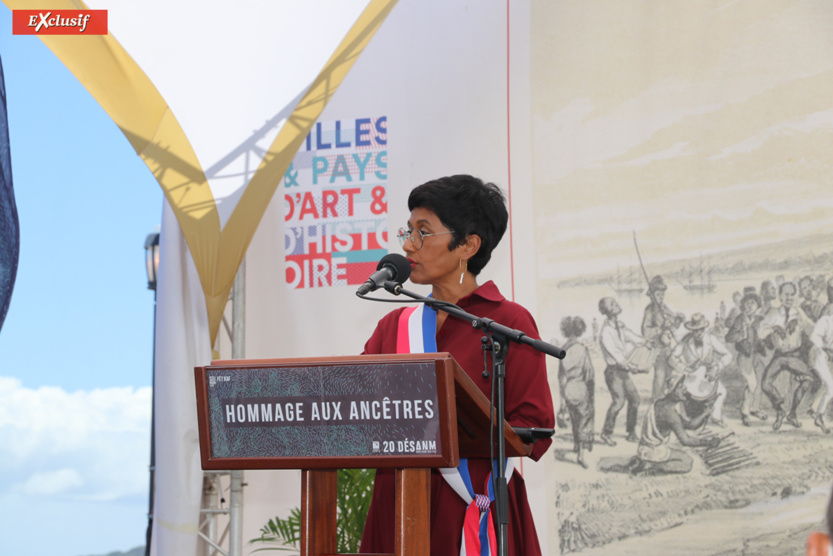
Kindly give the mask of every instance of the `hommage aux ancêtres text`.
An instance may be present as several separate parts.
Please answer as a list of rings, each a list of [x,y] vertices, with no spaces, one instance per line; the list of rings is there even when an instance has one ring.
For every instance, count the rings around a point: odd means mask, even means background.
[[[386,397],[381,400],[355,400],[347,402],[337,401],[311,401],[307,400],[275,401],[261,399],[246,401],[235,400],[223,403],[224,424],[228,425],[309,424],[320,424],[324,422],[368,422],[390,420],[431,420],[434,416],[434,401],[430,399],[391,399]]]

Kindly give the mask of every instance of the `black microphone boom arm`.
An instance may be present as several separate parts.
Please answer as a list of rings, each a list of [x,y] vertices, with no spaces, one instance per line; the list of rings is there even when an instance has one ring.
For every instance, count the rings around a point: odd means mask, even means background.
[[[422,296],[404,289],[401,283],[386,281],[383,286],[386,290],[395,295],[403,294],[416,300],[422,302],[436,310],[441,310],[463,320],[470,322],[473,328],[500,335],[515,343],[528,345],[536,350],[562,360],[566,354],[565,350],[542,340],[529,337],[524,332],[504,326],[490,319],[472,315],[464,311],[459,307],[453,304]]]

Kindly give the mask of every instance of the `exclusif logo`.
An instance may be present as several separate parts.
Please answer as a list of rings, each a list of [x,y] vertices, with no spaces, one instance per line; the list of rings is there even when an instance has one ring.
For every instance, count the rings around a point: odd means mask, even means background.
[[[108,35],[108,10],[13,10],[13,34],[18,35]]]

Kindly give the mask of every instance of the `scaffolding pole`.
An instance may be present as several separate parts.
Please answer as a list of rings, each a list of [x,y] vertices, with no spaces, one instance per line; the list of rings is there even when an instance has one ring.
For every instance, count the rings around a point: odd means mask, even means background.
[[[204,472],[200,530],[199,536],[205,544],[204,556],[242,556],[243,541],[242,534],[244,473],[241,469],[230,471],[208,471]],[[230,328],[224,318],[225,328],[230,337],[233,359],[245,359],[245,258],[235,278],[231,296],[232,306],[232,324]],[[224,508],[225,499],[221,495],[224,477],[229,477],[229,506]],[[216,518],[222,515],[228,516],[228,524],[220,536]],[[228,552],[221,546],[228,540]]]
[[[238,270],[233,287],[232,298],[233,302],[232,311],[232,359],[245,359],[245,257]],[[231,474],[230,487],[230,521],[229,556],[242,556],[242,531],[244,474],[243,470],[232,470]]]

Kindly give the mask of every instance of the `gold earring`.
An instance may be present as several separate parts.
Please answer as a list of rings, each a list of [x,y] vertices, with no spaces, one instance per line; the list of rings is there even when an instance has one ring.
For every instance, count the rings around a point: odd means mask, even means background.
[[[467,260],[460,259],[460,266],[463,267],[460,278],[460,282],[458,283],[462,284],[463,282],[464,277],[465,273],[467,270]],[[465,263],[465,266],[462,264]]]

